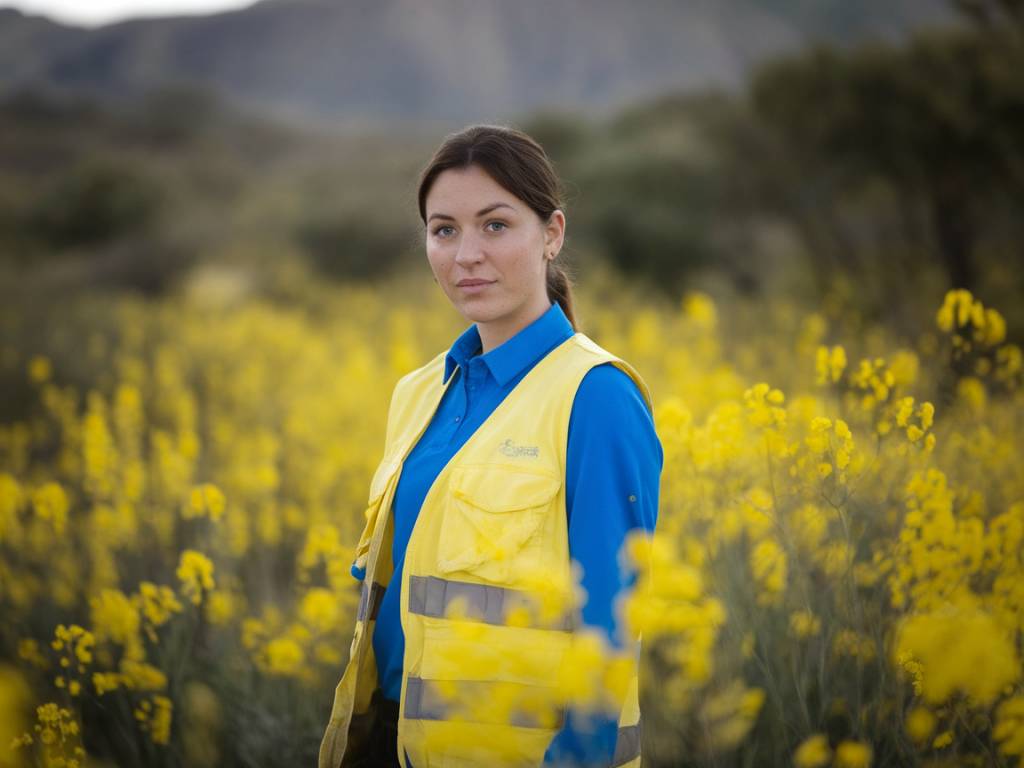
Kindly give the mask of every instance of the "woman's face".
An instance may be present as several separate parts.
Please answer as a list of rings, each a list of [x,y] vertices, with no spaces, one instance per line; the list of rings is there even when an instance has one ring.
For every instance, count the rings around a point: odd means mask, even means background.
[[[546,289],[547,259],[557,254],[562,244],[565,218],[561,210],[554,211],[549,222],[545,222],[521,200],[503,188],[476,164],[466,168],[445,170],[435,180],[426,199],[426,249],[431,268],[439,284],[455,307],[468,319],[477,323],[485,352],[505,341],[538,317],[551,306]]]

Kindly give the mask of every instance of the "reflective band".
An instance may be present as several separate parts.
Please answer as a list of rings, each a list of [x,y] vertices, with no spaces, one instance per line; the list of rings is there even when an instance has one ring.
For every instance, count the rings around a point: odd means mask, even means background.
[[[422,576],[410,575],[409,586],[409,613],[444,619],[455,601],[461,602],[466,617],[495,625],[505,625],[512,609],[530,604],[527,593],[502,587],[450,580],[432,576]],[[574,624],[573,617],[568,615],[553,623],[545,625],[544,629],[570,631]]]
[[[356,620],[365,620],[367,612],[367,604],[369,601],[369,620],[376,620],[386,587],[374,581],[370,586],[364,581],[357,612]]]
[[[620,727],[618,732],[615,752],[611,764],[613,768],[623,765],[640,756],[641,750],[641,723],[639,720],[635,725]]]
[[[435,720],[461,719],[473,722],[488,722],[485,710],[479,713],[480,719],[467,717],[464,713],[464,707],[471,706],[474,699],[489,703],[495,700],[493,694],[496,685],[519,691],[523,699],[541,703],[551,694],[551,689],[505,682],[497,683],[490,681],[436,681],[448,687],[457,687],[457,693],[454,700],[447,698],[438,691],[435,681],[410,676],[406,682],[406,695],[403,715],[406,719]],[[543,724],[537,714],[527,711],[511,713],[509,718],[496,723],[528,728],[560,728],[564,720],[564,712],[559,711],[556,723]],[[451,703],[462,710],[449,719]]]
[[[406,693],[403,717],[407,719],[430,720],[440,721],[449,719],[449,700],[437,690],[435,681],[410,676],[406,682]],[[641,753],[641,722],[618,728],[616,747],[611,764],[612,768],[623,765],[639,757]],[[456,687],[457,707],[471,706],[472,699],[478,697],[483,701],[492,701],[494,681],[444,681],[445,687]],[[543,727],[536,714],[525,712],[512,714],[506,722],[511,725],[530,728]],[[526,698],[534,691],[534,701],[543,702],[545,695],[550,695],[550,690],[537,687],[507,683],[498,684],[520,690]],[[559,711],[558,722],[547,727],[561,728],[564,722],[564,711]],[[479,720],[472,718],[472,722],[483,722]]]

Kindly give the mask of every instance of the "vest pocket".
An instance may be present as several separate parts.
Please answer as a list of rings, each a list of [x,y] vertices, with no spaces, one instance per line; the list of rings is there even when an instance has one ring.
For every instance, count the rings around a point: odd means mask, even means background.
[[[501,464],[459,465],[452,472],[437,555],[437,569],[444,574],[463,572],[494,582],[508,584],[527,569],[543,565],[544,543],[539,535],[549,517],[551,505],[562,485],[561,476],[543,471]]]

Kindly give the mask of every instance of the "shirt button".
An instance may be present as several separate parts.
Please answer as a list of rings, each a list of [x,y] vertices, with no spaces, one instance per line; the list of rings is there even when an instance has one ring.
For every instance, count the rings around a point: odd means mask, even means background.
[[[629,501],[631,502],[635,502],[636,500],[636,496],[631,494],[629,497]]]
[[[457,416],[456,415],[455,420],[456,422],[460,420],[461,417]]]

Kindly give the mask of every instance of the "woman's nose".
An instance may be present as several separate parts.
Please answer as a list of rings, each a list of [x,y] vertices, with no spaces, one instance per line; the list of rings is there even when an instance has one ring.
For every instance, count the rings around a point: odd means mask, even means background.
[[[482,259],[483,255],[483,251],[482,246],[478,239],[472,234],[466,234],[460,240],[455,259],[457,263],[463,264],[476,262]]]

